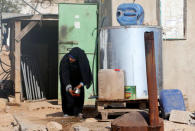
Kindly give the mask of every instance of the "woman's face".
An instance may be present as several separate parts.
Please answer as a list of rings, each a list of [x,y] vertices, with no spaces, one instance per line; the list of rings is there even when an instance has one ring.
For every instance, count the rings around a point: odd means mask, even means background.
[[[70,63],[73,63],[77,60],[70,57],[69,58]]]

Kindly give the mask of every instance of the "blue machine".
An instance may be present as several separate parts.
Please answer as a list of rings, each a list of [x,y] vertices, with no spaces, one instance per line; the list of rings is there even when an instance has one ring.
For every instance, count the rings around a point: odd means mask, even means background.
[[[144,16],[144,11],[141,5],[133,3],[129,3],[131,4],[122,4],[118,6],[117,11],[117,20],[121,26],[134,25],[141,25],[143,24]]]
[[[184,102],[183,96],[181,91],[177,89],[165,89],[167,90],[162,90],[160,93],[160,103],[162,111],[163,116],[164,118],[168,118],[168,117],[170,114],[171,110],[180,110],[184,111],[186,110]]]

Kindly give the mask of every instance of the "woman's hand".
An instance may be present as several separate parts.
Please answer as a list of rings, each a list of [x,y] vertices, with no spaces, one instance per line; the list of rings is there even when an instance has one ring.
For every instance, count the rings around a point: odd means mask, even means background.
[[[80,84],[75,87],[76,88],[80,89],[83,85],[84,84]]]
[[[77,96],[77,97],[81,95],[79,94],[75,94],[75,91],[71,89],[70,88],[69,93],[73,96]]]
[[[74,90],[70,89],[69,88],[69,92],[73,97],[74,93]]]

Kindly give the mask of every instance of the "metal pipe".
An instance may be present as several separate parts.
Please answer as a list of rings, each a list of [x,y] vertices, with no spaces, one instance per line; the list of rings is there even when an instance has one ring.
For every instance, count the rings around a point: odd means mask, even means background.
[[[27,78],[29,87],[30,95],[30,100],[33,100],[33,95],[30,81],[29,71],[29,67],[26,59],[26,66]]]
[[[35,74],[35,70],[36,70],[34,65],[35,61],[32,61],[31,66],[32,66],[31,70],[32,68],[32,75],[33,81],[35,92],[37,99],[41,99],[40,98],[38,87],[36,83]],[[33,59],[32,58],[32,60],[33,60]]]
[[[38,69],[39,69],[37,64],[35,63],[36,72],[37,80],[37,84],[39,85],[39,89],[40,93],[42,99],[45,98],[43,91],[42,87],[43,89],[42,83],[40,79],[40,74]]]
[[[37,73],[37,70],[35,65],[35,61],[32,57],[33,63],[31,64],[32,66],[32,70],[33,74],[32,72],[33,75],[34,83],[37,96],[38,99],[41,99],[40,90],[40,88],[38,84],[37,83],[38,79],[36,71]]]
[[[29,98],[28,89],[27,85],[25,72],[24,65],[23,61],[21,61],[22,72],[23,74],[23,78],[25,86],[26,97],[28,101]]]
[[[41,93],[40,86],[38,84],[38,77],[36,73],[37,71],[35,63],[34,65],[35,69],[34,67],[35,71],[34,70],[35,79],[35,83],[37,87],[37,91],[39,92],[37,92],[40,100],[42,98]]]
[[[32,68],[30,68],[30,75],[32,87],[34,95],[34,96],[35,101],[38,97],[37,96],[36,90],[33,79]]]
[[[33,71],[32,72],[33,82],[36,94],[38,100],[39,99],[40,99],[39,93],[37,88],[38,88],[36,84],[36,79],[35,79]]]
[[[34,98],[35,100],[38,99],[37,93],[36,90],[34,83],[33,76],[33,70],[32,63],[33,65],[32,59],[33,58],[29,57],[29,63],[30,71],[30,75],[31,83],[34,95]]]
[[[23,65],[23,70],[24,74],[23,72],[24,76],[23,74],[24,78],[26,91],[27,93],[25,94],[28,94],[27,100],[31,99],[31,98],[30,94],[31,96],[28,84],[28,79],[26,69],[26,64],[24,60],[24,58],[22,58],[23,62],[22,61]]]
[[[29,70],[29,77],[31,85],[32,92],[33,98],[34,99],[36,99],[36,97],[35,93],[32,79],[31,67],[30,64],[31,66],[30,58],[28,58]]]
[[[28,99],[31,99],[29,87],[28,82],[27,78],[28,80],[26,69],[26,63],[22,63],[25,65],[23,65],[24,67],[24,71],[26,84],[26,87],[28,95]]]

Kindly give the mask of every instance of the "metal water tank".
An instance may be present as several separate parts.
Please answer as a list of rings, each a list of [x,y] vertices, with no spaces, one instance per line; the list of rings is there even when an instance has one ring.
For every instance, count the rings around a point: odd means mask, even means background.
[[[99,49],[100,61],[100,69],[120,69],[124,70],[125,74],[125,86],[136,86],[136,99],[141,99],[148,98],[147,85],[146,63],[145,54],[145,48],[144,33],[147,32],[154,32],[155,51],[156,71],[157,84],[158,90],[161,90],[162,86],[162,38],[161,27],[155,26],[144,26],[138,25],[140,26],[134,26],[122,27],[124,26],[116,27],[106,27],[101,29],[100,38],[100,45]]]

